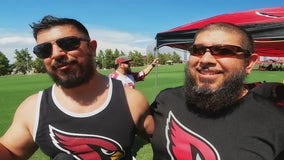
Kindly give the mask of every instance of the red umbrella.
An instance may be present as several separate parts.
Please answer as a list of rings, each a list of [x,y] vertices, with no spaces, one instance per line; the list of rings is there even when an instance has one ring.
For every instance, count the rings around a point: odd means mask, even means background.
[[[245,11],[226,14],[216,16],[205,19],[177,27],[164,32],[161,32],[156,35],[157,44],[157,48],[164,46],[168,46],[185,50],[192,44],[194,36],[198,29],[203,26],[213,22],[228,22],[233,23],[242,27],[252,34],[255,41],[255,52],[262,56],[284,57],[284,7],[277,7],[273,8],[258,9]]]

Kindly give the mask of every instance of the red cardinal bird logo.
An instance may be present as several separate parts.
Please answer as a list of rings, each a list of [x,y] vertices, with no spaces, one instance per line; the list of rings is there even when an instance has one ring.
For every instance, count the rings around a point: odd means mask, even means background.
[[[115,141],[109,138],[97,135],[81,134],[73,133],[62,131],[52,126],[49,126],[50,134],[50,136],[54,145],[59,149],[69,154],[72,154],[75,159],[82,160],[118,160],[124,157],[125,153],[120,145]]]
[[[176,119],[172,112],[169,112],[169,115],[167,121],[166,133],[167,141],[167,148],[172,160],[220,160],[220,157],[217,151],[211,143],[207,141],[207,140],[191,130],[187,128]]]

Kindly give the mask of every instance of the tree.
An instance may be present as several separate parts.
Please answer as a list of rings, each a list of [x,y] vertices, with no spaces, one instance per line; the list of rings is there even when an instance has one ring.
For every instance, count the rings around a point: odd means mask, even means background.
[[[172,57],[173,62],[176,63],[181,63],[181,58],[174,50]]]
[[[14,64],[15,66],[15,72],[17,73],[21,73],[25,74],[29,72],[30,70],[31,72],[31,66],[32,58],[30,54],[29,55],[28,50],[27,48],[25,49],[21,49],[19,52],[16,48],[15,53],[16,56],[15,57],[16,60]]]
[[[165,53],[164,55],[165,61],[172,60],[172,56],[171,53]]]
[[[46,69],[42,59],[41,59],[37,57],[32,63],[33,64],[31,64],[34,69],[34,72],[37,73],[46,73]]]
[[[104,59],[105,58],[104,53],[101,49],[99,52],[99,54],[97,54],[96,59],[96,67],[101,68],[99,69],[105,68]]]
[[[104,61],[105,65],[105,68],[110,69],[110,68],[114,68],[114,64],[115,56],[114,58],[113,53],[111,49],[106,49],[105,52],[105,57]]]
[[[6,74],[10,73],[10,69],[9,62],[8,58],[1,52],[0,53],[0,76],[4,75],[8,75]]]
[[[164,65],[165,64],[167,60],[164,54],[158,53],[159,63],[159,64]]]
[[[114,52],[110,49],[106,49],[104,53],[101,49],[99,52],[96,57],[96,63],[98,68],[108,68],[106,69],[114,68],[115,59],[120,56],[121,56],[125,55],[123,51],[119,51],[118,49],[115,49]]]
[[[128,56],[133,59],[132,64],[134,66],[143,66],[144,64],[144,62],[143,57],[141,53],[137,51],[132,51],[134,52],[130,51]]]
[[[147,58],[145,64],[149,64],[152,63],[155,57],[154,58],[154,54],[150,53],[148,55],[147,53]]]
[[[119,57],[120,55],[120,53],[118,49],[115,49],[113,56],[115,58]]]

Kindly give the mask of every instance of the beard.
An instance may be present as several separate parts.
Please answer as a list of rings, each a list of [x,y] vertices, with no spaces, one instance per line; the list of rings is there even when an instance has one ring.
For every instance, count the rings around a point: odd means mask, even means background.
[[[52,69],[55,70],[58,66],[71,64],[77,65],[77,66],[76,70],[71,70],[60,72],[61,76],[59,76],[56,74],[52,72],[48,72],[48,73],[54,82],[55,83],[60,86],[67,89],[77,87],[90,81],[95,72],[94,62],[92,56],[89,54],[85,54],[89,57],[87,57],[88,60],[86,64],[77,64],[79,63],[75,60],[68,60],[67,58],[63,58],[56,60],[57,61],[53,64]],[[60,78],[62,77],[62,74],[64,78]]]
[[[127,74],[131,74],[132,72],[130,67],[129,67],[125,69],[125,73]]]
[[[200,87],[197,85],[195,80],[193,76],[189,71],[187,65],[185,73],[186,75],[185,84],[185,90],[186,102],[187,106],[192,106],[194,107],[191,109],[196,109],[198,111],[210,113],[220,113],[223,111],[227,111],[231,109],[232,109],[232,105],[234,105],[238,100],[242,91],[243,91],[243,83],[246,76],[244,69],[234,71],[234,73],[224,81],[218,89],[211,89],[208,87]]]

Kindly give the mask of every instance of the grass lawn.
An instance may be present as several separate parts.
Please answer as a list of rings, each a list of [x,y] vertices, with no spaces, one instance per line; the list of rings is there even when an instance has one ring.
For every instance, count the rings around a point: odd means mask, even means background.
[[[52,82],[49,77],[45,74],[37,74],[33,75],[24,75],[4,76],[0,77],[0,135],[4,134],[8,127],[11,123],[13,115],[17,107],[26,97],[39,91],[50,86]],[[178,86],[183,84],[184,80],[184,64],[177,64],[173,65],[166,65],[160,66],[156,68],[146,77],[145,81],[136,83],[136,89],[140,90],[147,98],[150,104],[154,99],[156,94],[163,89]],[[247,82],[263,81],[272,82],[283,82],[284,78],[284,71],[263,71],[253,70],[252,74],[247,78]],[[145,144],[145,142],[139,138],[137,138],[134,147],[133,151],[138,151],[136,158],[139,160],[147,160],[152,159],[152,153],[150,144]],[[29,160],[47,160],[48,158],[41,151],[37,151]],[[99,70],[100,73],[107,75],[114,70]],[[131,69],[134,71],[137,71],[143,68],[140,67]]]

